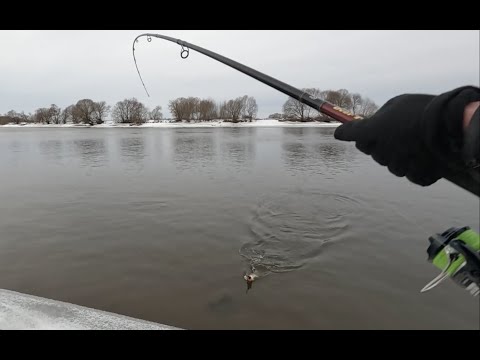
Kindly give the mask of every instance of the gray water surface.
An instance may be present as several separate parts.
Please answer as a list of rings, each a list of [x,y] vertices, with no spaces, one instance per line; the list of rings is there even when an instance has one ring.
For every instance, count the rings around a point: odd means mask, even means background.
[[[427,189],[396,177],[355,148],[354,144],[335,141],[332,128],[286,128],[90,129],[0,128],[0,288],[58,300],[188,329],[479,329],[479,300],[449,281],[422,295],[419,290],[439,272],[427,260],[428,236],[454,226],[468,225],[479,231],[479,199],[443,179]],[[242,276],[252,263],[263,274],[248,293]]]

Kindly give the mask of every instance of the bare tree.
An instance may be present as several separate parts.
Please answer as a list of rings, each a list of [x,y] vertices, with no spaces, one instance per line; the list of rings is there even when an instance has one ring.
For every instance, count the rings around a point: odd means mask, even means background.
[[[80,110],[80,108],[75,105],[72,105],[71,112],[70,116],[71,116],[72,123],[76,124],[80,124],[82,121],[82,114]]]
[[[75,105],[69,105],[69,106],[62,110],[61,114],[60,115],[60,122],[61,124],[65,124],[69,122],[73,122],[72,114],[74,109]]]
[[[117,102],[112,111],[112,116],[115,122],[120,123],[127,123],[140,124],[145,122],[148,116],[148,110],[144,104],[140,102],[135,98],[127,99]]]
[[[275,114],[271,114],[267,117],[270,119],[274,119],[279,120],[283,119],[284,115],[280,113],[273,113]]]
[[[36,110],[34,114],[28,113],[30,114],[25,114],[24,111],[19,113],[13,110],[10,111],[3,116],[2,115],[2,120],[7,123],[14,123],[19,124],[23,122],[26,123],[28,122],[33,123],[42,123],[46,124],[55,123],[55,121],[53,117],[54,113],[51,108],[41,108]]]
[[[170,111],[174,118],[177,122],[186,119],[185,108],[183,105],[184,103],[185,98],[177,98],[177,99],[169,101],[169,105],[168,106]]]
[[[31,122],[32,120],[32,115],[30,112],[28,115],[24,113],[24,112],[23,110],[20,114],[19,112],[19,117],[21,118],[22,122]]]
[[[368,98],[365,98],[360,107],[360,109],[359,114],[364,117],[369,117],[373,115],[378,109],[378,107],[372,100],[367,97]]]
[[[105,101],[102,101],[98,102],[94,102],[93,107],[93,116],[96,123],[97,124],[102,124],[105,120],[109,112],[111,107],[107,105]]]
[[[217,108],[214,100],[210,98],[204,101],[206,101],[206,113],[205,113],[207,121],[208,120],[212,120],[216,118],[217,118]]]
[[[163,115],[161,111],[162,111],[162,107],[161,106],[157,106],[150,112],[149,116],[151,120],[159,121],[160,120],[163,118]]]
[[[198,105],[200,101],[200,99],[195,97],[189,97],[185,100],[184,104],[185,108],[186,120],[189,121],[198,118],[197,109],[198,111]]]
[[[94,125],[95,123],[95,103],[90,99],[81,99],[83,100],[79,100],[75,106],[75,112],[76,118],[78,118],[82,123],[87,124]]]
[[[238,97],[238,98],[231,100],[229,100],[226,104],[226,109],[225,109],[227,114],[232,121],[232,122],[236,123],[240,117],[245,106],[245,97]]]
[[[201,121],[208,121],[213,119],[216,117],[216,113],[215,104],[213,100],[209,99],[205,100],[201,100],[197,105],[197,112],[198,116],[197,119]]]
[[[335,105],[345,109],[350,109],[352,105],[352,101],[351,97],[349,93],[346,89],[342,89],[338,90],[330,90],[326,92],[325,100]]]
[[[52,123],[54,124],[58,124],[62,123],[60,121],[61,110],[57,105],[53,104],[52,103],[49,109],[50,113],[50,118]]]
[[[287,119],[304,121],[305,117],[305,105],[299,102],[295,99],[291,97],[289,97],[287,101],[284,104],[282,108],[284,114]]]
[[[13,123],[18,124],[23,121],[22,116],[22,115],[14,110],[11,110],[5,114],[6,120],[4,120],[8,123]]]
[[[294,120],[298,120],[303,122],[308,121],[312,121],[318,112],[309,106],[304,104],[293,98],[289,97],[287,101],[283,104],[283,112],[286,118]],[[319,89],[315,88],[311,88],[305,89],[304,87],[303,91],[311,96],[315,98],[320,96],[321,93]]]
[[[218,103],[217,108],[217,114],[219,118],[224,120],[229,119],[229,115],[227,109],[227,102],[225,101]]]
[[[351,110],[354,115],[356,115],[359,109],[362,104],[363,100],[362,96],[358,93],[353,93],[355,94],[351,94]]]
[[[241,107],[242,105],[241,111],[241,115],[242,119],[246,119],[248,118],[246,112],[246,104],[248,99],[248,95],[245,95],[241,97]]]
[[[34,116],[34,122],[39,123],[46,124],[50,124],[52,121],[51,115],[52,115],[50,108],[40,108],[36,110]]]
[[[354,108],[357,110],[363,100],[359,94],[351,94],[345,89],[338,90],[328,90],[321,93],[321,98],[322,98],[334,105],[342,108],[349,111]],[[316,119],[319,121],[329,122],[335,119],[324,114],[319,114]]]
[[[248,97],[245,104],[245,114],[249,119],[251,123],[252,121],[252,119],[256,117],[258,112],[258,106],[254,97]]]
[[[169,108],[176,121],[186,120],[187,121],[193,120],[199,118],[198,107],[199,102],[200,104],[200,99],[195,97],[190,97],[186,98],[178,98],[169,102]]]

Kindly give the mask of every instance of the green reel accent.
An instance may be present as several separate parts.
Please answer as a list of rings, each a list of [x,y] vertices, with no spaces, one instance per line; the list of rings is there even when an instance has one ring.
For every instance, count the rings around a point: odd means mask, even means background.
[[[480,235],[472,230],[470,229],[464,231],[460,234],[454,237],[454,238],[462,241],[474,250],[479,252],[480,248]],[[448,266],[449,262],[449,256],[446,252],[445,247],[433,258],[433,264],[442,271]],[[464,255],[459,254],[457,259],[452,262],[446,271],[449,276],[452,276],[465,261]]]

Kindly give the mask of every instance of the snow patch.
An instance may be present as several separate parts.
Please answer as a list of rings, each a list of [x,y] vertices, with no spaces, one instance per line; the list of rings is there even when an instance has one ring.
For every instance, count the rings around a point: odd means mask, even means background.
[[[6,290],[0,289],[0,330],[7,330],[124,330],[174,330],[178,328],[147,321],[72,304]]]

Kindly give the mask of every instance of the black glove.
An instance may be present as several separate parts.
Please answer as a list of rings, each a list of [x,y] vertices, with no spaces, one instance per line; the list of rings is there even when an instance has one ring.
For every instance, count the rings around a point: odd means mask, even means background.
[[[400,177],[405,176],[414,183],[424,186],[431,185],[443,176],[447,168],[459,168],[466,167],[463,146],[463,114],[465,106],[469,103],[480,99],[480,88],[466,86],[438,96],[418,94],[404,94],[391,99],[370,118],[349,122],[338,127],[334,134],[336,139],[356,142],[356,147],[382,165],[387,166],[392,173]]]

